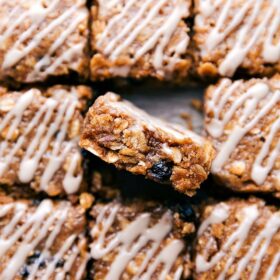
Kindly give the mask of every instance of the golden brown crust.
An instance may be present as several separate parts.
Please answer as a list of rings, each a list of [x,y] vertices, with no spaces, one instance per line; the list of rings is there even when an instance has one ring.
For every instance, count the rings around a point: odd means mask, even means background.
[[[280,112],[280,101],[279,88],[280,90],[279,75],[271,79],[252,79],[248,81],[237,81],[233,82],[227,79],[221,80],[217,85],[211,86],[207,89],[205,97],[205,126],[207,134],[213,145],[217,151],[217,157],[213,160],[212,172],[220,182],[236,191],[247,192],[271,192],[277,195],[280,189],[280,180],[279,176],[280,162],[279,142],[280,132],[278,127]],[[249,108],[249,102],[256,102],[256,108]],[[248,108],[244,108],[247,103]],[[264,114],[260,112],[266,110]],[[238,127],[242,127],[241,131]]]
[[[91,26],[92,35],[91,42],[92,47],[95,52],[91,60],[91,78],[94,80],[101,80],[118,77],[131,77],[135,78],[154,77],[161,80],[183,80],[187,75],[191,65],[191,61],[187,54],[187,46],[189,42],[188,32],[188,28],[183,20],[189,16],[190,0],[184,0],[168,1],[161,5],[149,4],[136,1],[130,6],[129,0],[121,0],[112,5],[106,1],[96,1],[96,6],[92,6],[91,13],[93,20]],[[151,38],[155,39],[139,57],[136,57],[138,52]],[[122,50],[117,54],[112,51],[122,47]],[[114,47],[109,50],[110,44],[114,44]],[[128,38],[137,34],[132,40]],[[155,61],[157,55],[158,62]],[[170,35],[167,30],[171,31]],[[165,35],[165,39],[161,38]]]
[[[104,96],[98,98],[87,114],[80,142],[81,146],[107,162],[112,163],[117,167],[121,169],[125,169],[136,174],[141,174],[151,179],[162,183],[171,182],[178,191],[192,195],[199,186],[207,177],[214,154],[212,147],[209,142],[189,131],[167,123],[148,115],[131,104],[112,93],[109,93]]]
[[[12,79],[19,82],[30,82],[43,81],[52,76],[57,76],[68,75],[73,72],[82,77],[87,77],[88,74],[89,62],[87,46],[88,26],[88,12],[86,8],[86,1],[82,0],[42,1],[36,3],[32,0],[22,2],[20,1],[5,2],[1,3],[1,7],[0,16],[3,20],[0,29],[1,36],[0,53],[0,80]]]
[[[273,207],[269,207],[260,199],[251,198],[247,200],[234,199],[205,207],[201,219],[201,223],[195,248],[196,271],[194,279],[217,279],[222,275],[224,279],[251,279],[273,279],[280,273],[278,262],[275,267],[273,264],[279,252],[278,245],[280,235],[279,224],[280,219],[279,212]]]

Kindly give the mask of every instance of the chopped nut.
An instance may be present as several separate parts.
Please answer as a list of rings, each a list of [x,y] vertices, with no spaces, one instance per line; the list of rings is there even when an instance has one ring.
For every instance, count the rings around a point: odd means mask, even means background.
[[[183,227],[182,233],[185,234],[191,233],[195,231],[195,227],[193,223],[185,223]]]
[[[249,132],[251,135],[255,135],[260,133],[260,129],[258,128],[254,128]]]
[[[83,193],[82,193],[79,198],[80,205],[85,209],[89,209],[92,205],[95,199],[93,195],[89,193],[85,193],[87,192]]]
[[[131,275],[131,276],[136,274],[137,272],[137,267],[135,266],[131,263],[129,263],[126,270],[129,275]]]
[[[242,176],[240,175],[244,174],[246,167],[246,165],[244,161],[236,161],[234,162],[233,162],[230,168],[230,172],[238,176]]]
[[[171,148],[172,149],[173,161],[178,164],[179,163],[180,163],[182,159],[182,155],[179,149],[177,148],[173,148],[175,147]]]
[[[127,120],[124,120],[120,118],[116,118],[114,121],[115,127],[113,132],[116,134],[120,133],[127,128],[129,123],[128,122]]]
[[[145,152],[147,149],[147,141],[145,136],[143,132],[139,131],[135,131],[129,130],[131,131],[126,130],[124,134],[124,138],[129,139],[129,141],[127,141],[129,147],[138,150],[142,152]]]
[[[48,194],[51,196],[55,196],[59,194],[60,194],[61,190],[62,189],[58,188],[57,184],[53,183],[51,183],[49,184],[47,190],[48,188]]]
[[[118,161],[119,160],[119,156],[115,153],[110,151],[107,153],[107,161],[110,163],[114,163]]]
[[[194,172],[198,175],[196,176],[200,176],[204,178],[207,178],[207,173],[206,173],[204,168],[200,165],[198,164],[196,164],[192,167],[194,168]]]

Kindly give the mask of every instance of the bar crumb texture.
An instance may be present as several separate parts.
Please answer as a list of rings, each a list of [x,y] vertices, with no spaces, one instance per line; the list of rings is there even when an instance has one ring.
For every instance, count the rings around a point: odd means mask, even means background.
[[[1,219],[0,228],[0,239],[1,245],[0,264],[0,278],[5,280],[20,279],[40,279],[44,280],[55,279],[84,279],[86,270],[86,265],[89,258],[87,251],[87,242],[85,236],[85,219],[84,210],[78,206],[71,206],[70,202],[63,201],[55,202],[46,199],[38,204],[33,204],[33,201],[27,200],[19,200],[13,201],[9,198],[5,197],[0,197],[0,215]]]
[[[212,172],[220,182],[236,191],[247,192],[269,192],[279,196],[280,184],[280,76],[277,75],[271,79],[253,79],[246,81],[240,80],[232,81],[228,79],[222,79],[217,85],[211,86],[207,89],[205,99],[205,126],[207,134],[217,152],[217,154],[212,165]]]
[[[190,16],[190,0],[158,1],[140,1],[135,0],[115,1],[108,1],[98,0],[92,8],[92,16],[93,20],[91,26],[92,33],[91,42],[92,47],[95,52],[91,60],[91,76],[93,80],[101,80],[109,78],[122,77],[131,77],[135,78],[154,77],[161,80],[182,80],[187,76],[191,61],[187,54],[189,42],[188,28],[184,20]]]
[[[15,81],[25,83],[45,81],[48,77],[66,76],[73,73],[81,77],[88,76],[89,58],[87,47],[88,35],[88,12],[85,0],[59,0],[47,1],[41,0],[37,1],[31,0],[24,1],[16,0],[12,1],[1,1],[1,5],[0,16],[1,20],[0,27],[0,78],[2,81],[11,79]]]
[[[165,122],[149,115],[129,102],[121,99],[121,97],[113,93],[109,93],[98,98],[87,114],[80,143],[81,147],[86,149],[99,157],[103,160],[113,164],[120,169],[124,169],[136,174],[144,175],[148,178],[161,183],[172,183],[176,190],[185,193],[189,195],[193,195],[199,186],[207,177],[214,154],[213,149],[210,143],[194,133],[179,126]]]
[[[197,72],[202,76],[223,76],[232,77],[236,72],[245,73],[254,76],[264,76],[279,72],[280,68],[280,26],[279,21],[280,15],[279,0],[273,0],[256,1],[250,0],[224,0],[220,1],[214,0],[195,0],[195,7],[194,42],[197,48],[198,56],[198,67]]]
[[[187,279],[190,273],[191,266],[190,257],[183,238],[190,233],[188,230],[183,231],[183,227],[184,223],[174,216],[171,211],[151,202],[145,202],[138,201],[127,203],[114,201],[106,204],[98,203],[93,207],[91,214],[93,221],[90,230],[90,234],[92,238],[91,249],[91,256],[95,260],[93,268],[93,279],[149,279],[153,280],[160,279]],[[185,223],[185,228],[190,224]]]
[[[28,185],[37,192],[43,191],[52,196],[63,194],[72,194],[79,191],[83,185],[83,178],[82,157],[78,143],[83,121],[81,113],[84,108],[84,103],[83,98],[87,98],[91,96],[91,90],[83,86],[74,87],[56,86],[43,90],[32,88],[25,91],[13,92],[7,91],[3,88],[0,97],[0,184],[10,186],[23,184]]]
[[[232,199],[228,201],[208,206],[204,210],[201,219],[201,223],[198,234],[195,251],[195,271],[194,280],[207,279],[211,280],[218,279],[268,279],[277,279],[280,274],[280,256],[278,246],[280,235],[280,212],[273,207],[268,206],[260,199],[251,198],[247,200]]]

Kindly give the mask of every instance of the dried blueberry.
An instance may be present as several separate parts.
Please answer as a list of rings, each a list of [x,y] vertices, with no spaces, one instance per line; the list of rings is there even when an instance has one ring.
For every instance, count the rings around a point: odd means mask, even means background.
[[[196,218],[195,212],[192,207],[192,206],[187,204],[185,205],[180,205],[178,211],[179,209],[179,213],[182,219],[187,222],[194,222]]]
[[[160,182],[165,182],[169,180],[172,174],[172,171],[173,163],[169,161],[161,160],[153,165],[151,169],[149,171],[149,175],[151,176],[156,180]]]
[[[43,268],[46,267],[46,261],[44,260],[40,260],[39,267],[39,268]]]
[[[94,261],[91,257],[88,261],[88,262],[86,266],[86,271],[88,271],[87,275],[85,279],[86,280],[90,280],[94,279],[95,272],[94,271]]]
[[[29,265],[33,264],[36,260],[40,257],[41,253],[40,251],[35,251],[33,254],[28,257],[26,263]]]
[[[63,267],[64,263],[65,263],[64,259],[59,259],[56,264],[56,267]]]
[[[21,269],[20,272],[20,274],[23,278],[27,278],[28,277],[30,273],[27,267],[27,266],[24,265]]]

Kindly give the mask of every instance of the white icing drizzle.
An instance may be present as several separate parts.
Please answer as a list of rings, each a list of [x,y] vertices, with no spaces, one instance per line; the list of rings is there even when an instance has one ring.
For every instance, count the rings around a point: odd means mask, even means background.
[[[43,280],[48,280],[53,272],[54,272],[57,262],[61,259],[72,246],[76,238],[76,235],[72,234],[74,235],[69,236],[62,245],[62,246],[59,250],[54,257],[53,261],[49,264],[42,279]],[[57,279],[61,279],[62,274],[66,274],[69,270],[67,267],[67,265],[69,265],[68,261],[72,262],[72,257],[76,257],[77,255],[76,250],[77,250],[74,246],[73,253],[75,255],[70,256],[70,257],[63,267],[63,271],[55,278]]]
[[[261,0],[257,1],[251,0],[242,3],[239,8],[233,8],[237,1],[233,0],[227,0],[227,2],[207,0],[200,0],[199,5],[200,13],[197,19],[197,24],[202,27],[207,24],[208,17],[213,18],[214,15],[216,24],[213,29],[212,27],[204,43],[201,47],[202,53],[206,55],[219,48],[219,44],[225,44],[224,42],[231,47],[226,56],[219,66],[219,73],[226,76],[232,76],[236,70],[244,61],[247,57],[249,52],[256,46],[261,46],[262,50],[262,57],[265,63],[277,63],[280,58],[280,41],[275,43],[274,37],[280,29],[280,5],[278,0],[273,0],[267,1]],[[263,7],[264,1],[268,6],[265,10]],[[218,9],[222,5],[219,12]]]
[[[265,275],[264,280],[268,280],[272,279],[272,277],[274,273],[280,262],[280,252],[276,254],[273,259],[272,262],[268,268]]]
[[[240,80],[231,84],[229,80],[223,79],[219,86],[213,91],[213,97],[206,104],[213,113],[213,117],[210,122],[206,127],[207,131],[212,137],[217,138],[221,137],[225,133],[228,137],[219,149],[216,157],[213,162],[212,170],[215,174],[220,171],[244,136],[257,125],[260,120],[266,116],[280,101],[280,91],[271,92],[267,84],[263,82],[258,82],[250,87],[247,91],[236,98],[232,96],[241,84]],[[264,183],[269,173],[272,169],[276,160],[280,153],[280,140],[278,140],[275,147],[270,151],[271,144],[275,140],[280,128],[280,117],[278,116],[270,126],[268,135],[261,147],[253,163],[251,173],[251,178],[256,184],[260,185]],[[227,125],[231,120],[238,110],[238,121],[231,129],[230,133],[224,131]],[[222,117],[221,113],[225,105],[232,99],[234,100]]]
[[[234,262],[236,261],[236,267],[233,273],[228,279],[235,280],[239,279],[246,269],[250,266],[250,272],[247,279],[251,280],[258,279],[258,274],[261,268],[262,262],[274,236],[280,230],[280,212],[275,212],[266,222],[264,228],[257,233],[250,245],[246,253],[240,256],[240,251],[247,238],[250,236],[250,231],[260,215],[257,205],[252,205],[241,208],[236,216],[240,217],[240,213],[243,217],[236,228],[227,239],[222,246],[220,250],[207,261],[207,252],[209,249],[209,244],[207,244],[202,254],[198,254],[196,258],[196,272],[201,273],[210,270],[220,262],[223,258],[227,258],[225,264],[217,279],[225,279]],[[230,216],[228,211],[227,216],[225,219],[212,219],[216,216],[220,216],[221,208],[222,204],[218,204],[213,210],[209,217],[203,223],[199,230],[199,236],[203,235],[213,224],[222,223]],[[265,279],[270,280],[280,260],[280,254],[276,253],[270,265],[265,272]],[[207,243],[211,242],[211,238]],[[228,210],[229,212],[229,206],[227,205]]]
[[[243,209],[243,214],[246,219],[244,219],[238,228],[226,241],[221,249],[217,254],[212,257],[210,261],[205,260],[204,256],[199,254],[196,258],[196,268],[197,272],[204,272],[210,269],[216,265],[221,259],[229,254],[229,257],[223,271],[222,272],[219,279],[223,279],[224,274],[226,270],[232,263],[234,259],[235,255],[240,249],[245,240],[245,239],[248,234],[251,227],[258,216],[258,210],[256,206],[251,206]],[[233,247],[229,253],[228,251],[231,247],[232,245]]]
[[[67,218],[69,207],[68,203],[61,203],[56,209],[50,200],[43,200],[33,214],[28,212],[28,208],[26,204],[18,202],[0,206],[0,217],[3,218],[12,211],[12,216],[10,220],[2,229],[0,233],[0,259],[14,247],[12,246],[18,246],[12,254],[7,262],[0,275],[0,279],[7,280],[13,279],[24,264],[29,254],[33,252],[40,243],[44,240],[44,246],[40,256],[37,261],[30,265],[30,273],[28,277],[29,280],[35,279],[39,269],[39,265],[43,259],[48,259],[51,255],[51,249]],[[64,266],[54,279],[65,279],[60,276],[65,275],[71,268],[75,260],[79,256],[79,251],[74,243],[77,235],[71,235],[64,243],[54,257],[53,261],[49,263],[45,269],[45,274],[39,279],[50,279],[50,277],[56,270],[55,265],[59,259],[63,257],[67,254],[67,259]],[[25,215],[26,219],[23,224],[20,223]],[[79,275],[74,279],[80,279]],[[84,264],[80,267],[84,269]]]
[[[207,229],[209,225],[214,224],[221,223],[223,222],[228,218],[229,214],[229,208],[227,204],[221,203],[219,205],[215,207],[215,211],[213,211],[207,219],[203,221],[203,222],[200,226],[199,230],[198,231],[198,236],[199,236]]]
[[[111,59],[116,60],[122,54],[128,50],[133,46],[138,37],[142,35],[146,36],[151,22],[158,22],[158,28],[153,32],[149,36],[134,53],[131,63],[134,63],[145,54],[151,51],[153,52],[153,58],[152,62],[155,69],[160,70],[164,69],[164,62],[168,64],[171,69],[178,62],[181,55],[185,52],[189,42],[187,34],[175,45],[177,46],[170,51],[170,53],[174,52],[174,54],[170,56],[169,52],[165,52],[169,42],[173,35],[180,21],[189,14],[187,1],[176,0],[172,1],[173,8],[169,15],[161,15],[159,11],[169,4],[167,0],[160,0],[156,2],[152,0],[146,0],[139,6],[138,0],[127,0],[122,8],[121,12],[113,16],[109,21],[105,29],[101,35],[97,37],[96,47],[101,50]],[[106,10],[110,11],[112,5],[108,5],[108,1],[99,1],[99,14],[106,14]],[[110,33],[116,25],[120,25],[122,27],[116,36],[111,36]],[[130,18],[130,13],[134,15]],[[116,68],[113,72],[117,72]]]
[[[272,125],[269,133],[264,144],[263,145],[259,153],[256,158],[255,162],[254,162],[251,175],[253,180],[258,184],[262,184],[265,180],[268,174],[271,170],[277,158],[280,154],[280,140],[278,140],[276,147],[271,151],[266,164],[267,165],[263,166],[262,163],[264,159],[269,153],[269,149],[272,142],[276,135],[276,134],[280,129],[280,116]],[[279,94],[280,96],[280,92],[278,92]]]
[[[64,11],[57,17],[51,20],[47,25],[43,25],[46,21],[50,19],[61,2],[58,0],[52,0],[47,7],[44,7],[44,1],[40,0],[36,0],[26,9],[22,12],[16,4],[15,8],[10,13],[16,17],[7,17],[14,20],[11,22],[0,22],[0,30],[7,26],[0,36],[0,43],[3,43],[10,39],[15,34],[15,30],[20,26],[29,22],[31,22],[25,31],[18,35],[17,39],[4,56],[3,62],[1,68],[4,70],[8,69],[14,66],[27,56],[30,53],[40,46],[45,37],[52,32],[58,27],[69,21],[71,22],[66,25],[63,33],[51,43],[51,44],[45,55],[35,64],[33,71],[28,74],[27,81],[30,82],[40,79],[46,78],[48,74],[52,74],[59,66],[66,62],[70,63],[71,67],[75,69],[76,58],[75,54],[81,54],[85,44],[78,44],[78,46],[71,44],[65,44],[66,40],[71,34],[77,30],[79,24],[83,21],[87,19],[88,13],[87,9],[85,7],[85,0],[78,0],[72,5]],[[60,57],[55,58],[51,57],[63,46],[67,46],[67,48]]]
[[[149,244],[150,246],[145,253],[144,259],[140,265],[134,268],[137,270],[131,280],[149,280],[155,272],[159,265],[163,265],[158,280],[164,280],[170,272],[179,255],[185,246],[181,240],[172,240],[157,253],[162,243],[172,229],[172,214],[168,211],[164,214],[155,225],[150,226],[151,218],[150,213],[144,213],[140,215],[124,229],[116,233],[112,239],[106,240],[106,235],[115,220],[119,210],[120,205],[116,203],[106,205],[102,208],[97,218],[96,223],[92,229],[91,234],[95,240],[91,245],[91,254],[94,259],[99,259],[104,257],[112,251],[116,251],[117,254],[106,276],[106,280],[120,279],[128,264],[132,262],[142,248]],[[183,267],[180,266],[175,273],[174,278],[179,280],[183,272]]]
[[[35,99],[40,97],[40,91],[31,89],[20,96],[15,105],[3,118],[0,122],[0,133],[9,125],[7,136],[0,144],[0,176],[3,176],[15,158],[17,153],[29,139],[30,143],[21,160],[18,172],[18,177],[21,183],[28,183],[32,181],[40,164],[42,158],[51,144],[52,148],[48,156],[48,161],[41,177],[40,186],[41,189],[47,191],[48,186],[55,174],[62,166],[70,152],[77,144],[78,139],[74,139],[70,140],[65,143],[66,134],[70,123],[74,115],[78,101],[75,95],[70,94],[64,95],[64,99],[57,100],[54,98],[46,98],[44,102],[12,147],[10,147],[10,141],[15,131],[21,128],[21,124],[25,112]],[[82,178],[82,174],[74,175],[76,167],[80,159],[80,155],[75,153],[72,158],[63,180],[63,187],[68,194],[76,192],[80,185]],[[34,132],[32,140],[28,138],[31,132]],[[60,95],[66,92],[59,92]]]
[[[83,276],[86,270],[86,266],[90,258],[90,256],[88,253],[84,258],[83,262],[80,265],[76,273],[75,278],[77,280],[79,280],[83,279]]]

